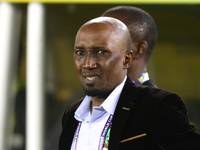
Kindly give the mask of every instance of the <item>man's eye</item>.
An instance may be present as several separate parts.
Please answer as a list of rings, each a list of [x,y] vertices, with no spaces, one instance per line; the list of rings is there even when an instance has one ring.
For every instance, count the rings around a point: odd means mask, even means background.
[[[106,53],[106,51],[102,50],[98,50],[98,52],[96,53],[101,54]]]
[[[77,55],[84,55],[86,53],[83,51],[79,50],[75,52]]]

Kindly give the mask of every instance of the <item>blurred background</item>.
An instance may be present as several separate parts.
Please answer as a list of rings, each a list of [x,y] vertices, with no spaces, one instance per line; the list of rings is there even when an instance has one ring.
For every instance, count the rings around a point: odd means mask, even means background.
[[[45,95],[44,106],[44,150],[56,150],[58,147],[58,140],[61,129],[61,121],[62,113],[70,103],[79,99],[84,95],[75,70],[73,60],[73,46],[76,33],[82,24],[91,19],[100,16],[106,10],[112,7],[120,5],[136,6],[148,12],[153,18],[156,23],[158,32],[158,39],[147,68],[150,76],[159,88],[168,90],[179,95],[185,101],[188,111],[190,121],[197,127],[197,130],[200,134],[200,78],[200,4],[178,4],[174,5],[166,4],[137,4],[132,3],[104,4],[71,4],[43,3],[45,14],[44,37],[45,41],[44,62],[44,89]],[[12,84],[12,91],[14,91],[14,97],[9,104],[8,127],[8,149],[17,150],[25,150],[25,137],[26,125],[25,127],[26,105],[27,69],[27,15],[28,3],[19,3],[14,5],[21,12],[19,41],[17,53],[17,58],[14,77]]]

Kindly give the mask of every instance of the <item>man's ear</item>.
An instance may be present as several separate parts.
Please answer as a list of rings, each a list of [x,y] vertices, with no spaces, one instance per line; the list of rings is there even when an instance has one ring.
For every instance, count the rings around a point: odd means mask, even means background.
[[[134,58],[137,59],[141,58],[146,52],[148,48],[148,43],[146,41],[142,41],[138,44],[137,48],[137,52],[134,54]]]
[[[132,57],[133,53],[131,49],[130,51],[127,51],[124,56],[124,62],[123,60],[124,68],[125,69],[129,68],[129,67],[132,61]]]

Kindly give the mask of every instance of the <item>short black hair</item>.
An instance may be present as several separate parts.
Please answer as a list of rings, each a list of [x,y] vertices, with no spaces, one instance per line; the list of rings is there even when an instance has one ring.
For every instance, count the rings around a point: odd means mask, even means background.
[[[145,40],[148,44],[148,50],[146,54],[146,61],[148,61],[151,54],[153,50],[157,40],[157,30],[156,25],[152,17],[145,11],[139,8],[130,6],[116,6],[118,7],[114,7],[107,10],[102,14],[102,16],[111,15],[116,15],[123,16],[124,20],[120,20],[125,23],[128,28],[130,32],[131,37],[133,42],[139,42],[143,40]]]

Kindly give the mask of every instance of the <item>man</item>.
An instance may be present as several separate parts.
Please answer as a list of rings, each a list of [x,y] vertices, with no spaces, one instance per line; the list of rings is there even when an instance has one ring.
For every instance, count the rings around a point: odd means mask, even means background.
[[[167,149],[169,150],[200,149],[200,135],[195,132],[195,128],[189,124],[186,107],[181,99],[175,94],[159,89],[146,86],[135,85],[126,74],[132,58],[130,35],[126,26],[120,21],[114,18],[108,17],[99,17],[84,24],[79,30],[76,36],[74,50],[74,56],[75,66],[81,83],[86,94],[85,98],[78,101],[68,107],[63,116],[62,122],[63,130],[60,137],[59,144],[59,150],[106,150],[148,150],[146,149],[157,150]]]
[[[155,23],[153,19],[148,13],[141,9],[135,7],[127,6],[119,6],[109,9],[102,14],[102,16],[114,17],[114,18],[118,19],[124,23],[128,28],[129,29],[132,41],[132,45],[131,49],[132,49],[134,54],[133,56],[133,60],[128,70],[128,75],[135,84],[139,84],[157,87],[153,82],[153,80],[149,78],[146,67],[147,63],[150,58],[151,54],[156,43],[157,37],[157,31]]]

